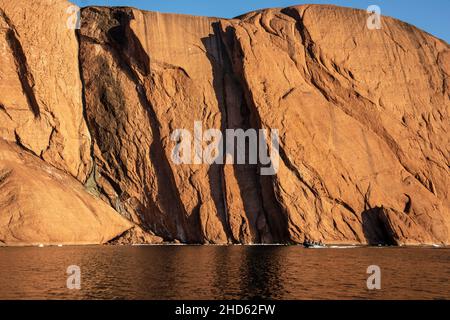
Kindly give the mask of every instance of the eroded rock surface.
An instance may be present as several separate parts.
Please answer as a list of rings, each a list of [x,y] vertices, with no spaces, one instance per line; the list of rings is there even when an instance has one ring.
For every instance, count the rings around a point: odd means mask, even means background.
[[[368,30],[366,11],[330,6],[305,6],[257,11],[230,20],[148,12],[130,8],[89,7],[82,10],[78,42],[73,31],[60,27],[68,2],[43,0],[14,9],[10,2],[0,1],[0,60],[0,129],[3,139],[13,141],[51,165],[77,178],[89,193],[109,204],[108,219],[129,220],[127,227],[113,237],[101,238],[115,244],[172,241],[199,243],[301,243],[307,241],[321,241],[325,243],[394,244],[446,244],[450,243],[448,133],[450,53],[448,44],[412,26],[391,18],[382,17],[382,29]],[[274,176],[262,176],[260,165],[176,164],[172,158],[174,144],[170,136],[177,128],[194,132],[195,122],[205,129],[278,129],[280,138],[279,167]],[[45,36],[34,41],[36,31]],[[44,18],[48,20],[47,24],[37,23]]]
[[[100,244],[105,243],[119,236],[132,227],[132,223],[123,218],[104,202],[86,192],[85,188],[77,180],[16,146],[0,139],[0,244],[7,245],[68,244]]]
[[[83,116],[82,89],[78,59],[78,43],[75,31],[67,27],[71,3],[62,0],[14,1],[0,1],[0,244],[13,245],[54,244],[97,244],[107,242],[131,228],[132,224],[103,202],[89,194],[83,184],[90,175],[92,164],[90,135]],[[5,141],[15,142],[19,147],[15,147]]]
[[[161,14],[121,8],[91,8],[83,10],[80,37],[81,44],[80,55],[83,69],[86,97],[86,112],[89,125],[92,129],[98,178],[97,183],[112,205],[117,204],[128,216],[148,229],[168,239],[178,239],[182,241],[222,243],[235,242],[268,242],[273,241],[263,211],[255,167],[227,167],[217,164],[176,165],[171,158],[173,146],[170,136],[175,129],[194,130],[194,122],[199,121],[205,129],[214,128],[221,130],[231,127],[245,128],[248,124],[241,114],[243,94],[226,59],[219,32],[217,19]]]
[[[236,20],[222,22],[221,26],[234,67],[246,90],[248,102],[262,127],[279,128],[281,139],[281,161],[279,173],[273,178],[272,184],[283,213],[288,217],[288,230],[291,240],[302,241],[306,238],[327,242],[410,243],[449,242],[448,166],[449,92],[448,77],[450,65],[448,44],[400,21],[383,17],[381,30],[370,30],[363,25],[367,18],[366,12],[330,6],[301,6],[281,10],[277,9],[251,13]],[[378,207],[384,207],[384,219],[378,218]],[[374,228],[379,236],[373,239]]]
[[[82,90],[78,59],[78,44],[75,31],[67,27],[71,3],[63,0],[42,0],[34,1],[20,0],[16,1],[0,0],[0,138],[17,143],[56,167],[64,170],[84,182],[91,169],[90,146],[90,135],[83,117]]]

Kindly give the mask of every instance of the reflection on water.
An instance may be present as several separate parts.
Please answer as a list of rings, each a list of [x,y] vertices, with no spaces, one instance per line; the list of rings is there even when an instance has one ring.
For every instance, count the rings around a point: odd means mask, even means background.
[[[0,248],[0,299],[250,299],[255,298],[278,299],[335,299],[368,298],[377,299],[450,298],[450,249],[400,248],[309,249],[293,246],[233,246],[229,247],[213,246],[93,246],[86,247]],[[369,265],[379,265],[382,272],[382,290],[369,291],[366,286],[367,275],[366,270]],[[78,265],[81,269],[81,290],[70,290],[66,288],[66,268],[71,265]]]

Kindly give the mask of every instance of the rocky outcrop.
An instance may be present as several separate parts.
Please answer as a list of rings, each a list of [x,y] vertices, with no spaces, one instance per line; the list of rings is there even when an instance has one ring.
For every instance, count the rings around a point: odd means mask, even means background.
[[[65,1],[44,0],[34,1],[0,1],[0,244],[13,245],[48,244],[94,244],[105,243],[131,228],[132,224],[103,202],[89,194],[83,185],[90,175],[92,164],[90,135],[83,115],[82,90],[78,59],[78,43],[75,32],[67,27],[68,9],[72,4]],[[16,143],[16,147],[5,141]]]
[[[87,193],[85,189],[77,180],[18,147],[0,140],[0,238],[0,242],[7,245],[68,244],[96,244],[105,243],[132,228],[132,224],[118,214],[104,202]]]
[[[0,138],[15,142],[54,166],[68,172],[83,183],[91,169],[90,146],[90,135],[83,117],[82,90],[78,59],[78,44],[75,32],[67,27],[68,9],[73,5],[67,1],[44,0],[34,1],[20,0],[16,1],[0,0],[0,46],[1,50],[0,61]]]
[[[51,25],[59,25],[66,1],[57,1],[47,25],[39,24],[40,30],[27,26],[27,15],[32,6],[26,4],[18,11],[0,0],[1,43],[6,52],[1,57],[0,109],[2,139],[13,141],[51,165],[77,178],[89,192],[113,208],[103,212],[108,219],[128,219],[128,226],[107,240],[114,244],[177,241],[195,243],[299,243],[306,242],[377,244],[449,244],[450,238],[448,151],[450,50],[448,44],[412,26],[384,16],[381,29],[366,29],[367,14],[363,11],[330,6],[304,6],[258,11],[230,20],[148,12],[130,8],[83,8],[77,44],[74,32],[63,28],[46,29]],[[203,130],[215,128],[225,135],[227,129],[277,129],[280,137],[279,166],[275,175],[261,175],[262,166],[213,163],[176,164],[173,160],[173,132],[178,129],[193,131],[198,124]],[[58,43],[45,52],[43,44],[32,42],[32,32],[40,32]],[[55,2],[40,0],[36,6],[45,6]],[[43,86],[45,79],[58,79]],[[45,58],[36,59],[36,51]],[[199,141],[203,148],[209,142]]]
[[[164,239],[160,237],[155,235],[150,231],[145,231],[140,227],[135,225],[130,229],[107,242],[111,245],[123,245],[136,244],[140,245],[155,244],[164,244]]]

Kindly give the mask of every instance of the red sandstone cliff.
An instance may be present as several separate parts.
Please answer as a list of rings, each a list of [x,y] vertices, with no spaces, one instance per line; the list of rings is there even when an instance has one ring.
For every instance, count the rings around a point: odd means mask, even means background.
[[[366,26],[367,14],[363,11],[330,6],[306,6],[258,11],[230,20],[146,12],[129,8],[86,8],[82,10],[81,29],[76,32],[66,28],[68,2],[41,0],[33,3],[0,1],[0,135],[5,142],[0,142],[0,241],[6,244],[43,243],[101,243],[114,239],[113,243],[152,242],[166,240],[201,243],[300,243],[310,239],[327,243],[394,244],[446,244],[450,243],[449,188],[449,94],[450,52],[448,44],[412,26],[384,16],[381,30],[369,30]],[[272,176],[261,176],[259,165],[175,164],[170,156],[175,143],[170,138],[175,128],[193,130],[194,121],[201,121],[203,128],[230,129],[279,129],[280,157],[278,172]]]

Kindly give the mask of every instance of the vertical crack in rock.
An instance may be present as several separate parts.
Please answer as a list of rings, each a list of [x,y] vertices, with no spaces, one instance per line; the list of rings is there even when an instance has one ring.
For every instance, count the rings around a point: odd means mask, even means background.
[[[13,120],[13,119],[9,113],[8,112],[6,108],[3,104],[0,103],[0,111],[4,112],[9,119],[12,120]]]
[[[132,11],[126,14],[118,10],[116,18],[120,23],[120,25],[110,30],[109,36],[118,47],[117,51],[122,59],[123,64],[131,75],[133,80],[136,84],[137,91],[142,105],[148,113],[148,117],[152,131],[153,137],[153,141],[150,147],[150,156],[153,162],[162,168],[161,172],[157,172],[160,186],[167,186],[163,188],[165,194],[161,198],[168,197],[164,201],[176,203],[176,211],[170,213],[175,219],[177,232],[176,237],[184,242],[191,241],[194,237],[185,234],[187,214],[181,201],[179,192],[168,160],[163,146],[160,131],[161,125],[158,120],[156,113],[147,96],[146,90],[152,90],[148,77],[150,73],[150,59],[137,38],[134,34],[129,25],[130,21],[134,19]],[[143,83],[137,73],[138,71],[144,79]]]
[[[131,29],[129,24],[133,17],[133,10],[123,8],[101,11],[94,8],[83,9],[84,14],[88,9],[104,15],[98,19],[104,19],[106,43],[102,44],[112,53],[116,60],[118,68],[127,75],[135,85],[135,89],[141,105],[147,114],[152,136],[152,142],[148,151],[151,162],[156,168],[156,180],[158,184],[158,204],[150,205],[155,210],[159,206],[165,209],[163,214],[168,214],[175,219],[175,226],[176,232],[172,232],[170,227],[162,223],[163,235],[169,240],[178,239],[184,242],[193,242],[193,235],[186,234],[186,214],[180,199],[179,191],[177,187],[167,158],[162,143],[160,132],[161,125],[147,96],[147,90],[152,90],[148,77],[150,73],[150,59]],[[101,141],[102,136],[93,118],[88,123],[95,139],[95,143],[102,145],[106,141]],[[119,161],[119,168],[128,179],[132,180],[126,163],[121,163],[120,156],[113,161]],[[127,192],[119,187],[119,183],[112,183],[119,197]],[[126,106],[123,98],[118,100],[117,107],[122,109]],[[146,196],[151,194],[146,182],[142,182],[144,190],[148,190]],[[90,37],[82,34],[81,41],[91,41]],[[117,83],[114,95],[120,93],[120,84]],[[107,177],[108,181],[115,180],[115,177]],[[103,105],[109,104],[108,100],[103,100]],[[125,117],[121,120],[114,116],[119,121],[128,121]],[[99,64],[106,66],[106,61]],[[145,217],[142,224],[146,225]],[[110,73],[110,79],[115,77]],[[121,140],[127,137],[117,137]],[[101,176],[108,176],[107,172]],[[117,112],[122,112],[118,108]]]
[[[289,241],[288,231],[288,215],[282,208],[274,190],[276,184],[274,176],[266,176],[260,175],[260,165],[258,164],[255,169],[253,176],[257,183],[258,188],[257,192],[263,212],[270,230],[270,234],[272,238],[271,242],[280,243],[285,243]],[[239,42],[236,38],[233,28],[227,27],[225,31],[222,27],[220,35],[225,46],[226,53],[229,58],[234,76],[237,80],[243,92],[243,101],[242,110],[245,115],[247,126],[254,129],[263,129],[260,116],[251,96],[251,91],[241,71],[243,67],[242,63],[243,55]]]
[[[222,195],[225,217],[225,229],[234,242],[272,243],[274,240],[269,226],[268,226],[262,199],[257,165],[247,164],[239,164],[229,165],[221,165]],[[209,59],[213,69],[213,84],[216,96],[222,116],[222,123],[223,145],[228,145],[226,130],[231,129],[251,130],[257,128],[250,123],[250,112],[247,105],[243,87],[238,77],[235,73],[225,44],[219,22],[215,22],[211,25],[214,32],[209,38],[202,39]],[[242,200],[242,212],[239,211],[233,192],[238,192]],[[246,159],[248,159],[249,153],[250,141],[246,141],[245,145]],[[236,164],[237,147],[235,142],[234,156],[233,160]],[[233,182],[228,180],[235,180],[238,189],[234,189]],[[241,219],[237,227],[236,219]],[[224,160],[228,156],[224,154]]]
[[[10,20],[2,9],[0,9],[0,17],[5,21],[9,28],[6,33],[6,39],[9,46],[13,54],[14,59],[17,70],[18,76],[20,80],[24,94],[25,94],[31,111],[36,118],[40,118],[40,109],[35,95],[34,88],[35,85],[34,78],[29,68],[26,56],[23,49],[17,32],[14,26]]]
[[[220,132],[222,132],[222,140],[220,143],[226,144],[225,132],[228,127],[228,107],[226,99],[225,79],[227,70],[226,62],[222,46],[222,42],[219,34],[218,33],[218,23],[212,23],[213,32],[209,37],[201,39],[206,51],[204,52],[211,64],[213,81],[212,83],[214,91],[222,117]],[[220,198],[220,203],[215,204],[220,216],[220,220],[228,239],[232,239],[232,232],[230,228],[229,213],[226,190],[227,190],[227,184],[225,174],[225,164],[215,164],[213,163],[208,173],[211,177],[214,167],[219,167],[220,186],[210,184],[213,201],[217,202]],[[215,58],[215,49],[219,57]],[[221,155],[224,161],[226,155]],[[223,206],[223,210],[219,209]],[[223,214],[220,215],[221,210]]]
[[[86,124],[89,133],[91,138],[90,140],[89,153],[92,164],[91,172],[86,176],[88,177],[85,182],[85,187],[89,183],[94,184],[89,188],[93,188],[96,192],[100,189],[97,183],[96,176],[96,167],[94,149],[94,137],[91,126],[89,126],[89,120],[87,115],[86,96],[86,91],[85,78],[83,74],[83,69],[81,55],[81,36],[80,29],[76,29],[76,37],[78,44],[78,64],[81,86],[81,94],[82,108],[83,118]]]

